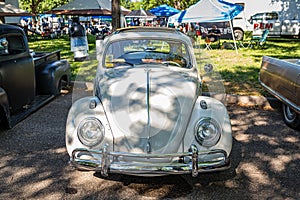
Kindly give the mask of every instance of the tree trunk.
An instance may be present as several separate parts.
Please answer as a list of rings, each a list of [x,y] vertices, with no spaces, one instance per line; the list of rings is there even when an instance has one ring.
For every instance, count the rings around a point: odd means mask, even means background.
[[[113,31],[114,31],[119,28],[121,28],[121,19],[120,4],[120,0],[112,0],[112,5],[111,3],[112,9],[111,7],[112,13],[112,27]]]

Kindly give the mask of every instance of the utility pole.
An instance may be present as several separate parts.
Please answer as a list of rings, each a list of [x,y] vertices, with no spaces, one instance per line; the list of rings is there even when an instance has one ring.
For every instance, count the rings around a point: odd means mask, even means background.
[[[112,27],[113,31],[114,31],[119,28],[121,28],[121,15],[120,4],[120,0],[112,0],[111,8],[112,14]]]

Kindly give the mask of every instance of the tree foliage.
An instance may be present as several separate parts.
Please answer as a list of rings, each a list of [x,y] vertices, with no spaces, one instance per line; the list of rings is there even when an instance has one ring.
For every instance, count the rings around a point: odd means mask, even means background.
[[[200,0],[143,0],[142,3],[142,8],[146,10],[149,10],[155,7],[162,5],[162,4],[166,4],[175,8],[179,10],[184,10],[191,6],[192,5],[199,1]]]
[[[149,10],[155,7],[159,6],[163,4],[168,4],[168,5],[180,10],[183,10],[196,3],[199,0],[145,0],[133,2],[130,0],[121,0],[121,5],[128,9],[133,10],[141,9],[141,8],[145,10]],[[20,8],[28,11],[34,14],[39,14],[44,13],[57,7],[67,3],[73,0],[19,0]]]
[[[39,14],[44,13],[47,11],[52,10],[52,9],[67,3],[70,1],[66,0],[19,0],[19,4],[21,9],[27,10],[29,12],[35,14]]]
[[[132,10],[137,10],[141,8],[142,6],[141,4],[143,3],[139,1],[135,2],[130,1],[132,0],[121,0],[121,5],[126,8]]]

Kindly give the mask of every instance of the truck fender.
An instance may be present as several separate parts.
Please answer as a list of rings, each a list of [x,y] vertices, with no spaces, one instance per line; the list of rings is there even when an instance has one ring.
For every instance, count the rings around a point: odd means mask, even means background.
[[[40,75],[38,75],[37,80],[39,80],[37,85],[38,89],[38,93],[58,95],[60,92],[62,86],[61,84],[63,80],[66,84],[66,86],[70,85],[71,73],[70,65],[68,61],[66,60],[59,60],[46,64]]]
[[[9,117],[10,119],[9,103],[8,99],[7,94],[4,89],[0,87],[0,124],[3,124],[3,121],[8,123],[6,125],[10,126],[11,128],[10,123]]]

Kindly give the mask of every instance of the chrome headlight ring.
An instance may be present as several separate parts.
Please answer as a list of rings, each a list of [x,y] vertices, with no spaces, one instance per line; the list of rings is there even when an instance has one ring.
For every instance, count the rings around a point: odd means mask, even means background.
[[[95,146],[103,141],[105,133],[105,131],[104,127],[100,121],[96,118],[92,117],[88,118],[86,118],[81,121],[78,127],[77,132],[78,137],[81,143],[86,146],[90,147]]]
[[[206,147],[211,147],[217,144],[221,136],[222,130],[220,127],[219,123],[215,120],[209,117],[205,117],[207,118],[201,118],[197,123],[195,127],[195,137],[198,143],[203,146]]]

